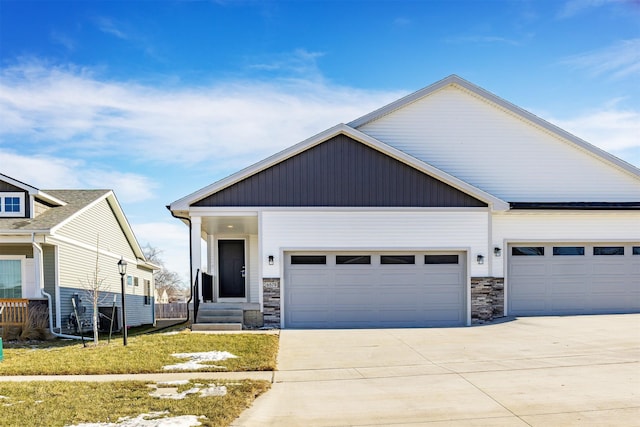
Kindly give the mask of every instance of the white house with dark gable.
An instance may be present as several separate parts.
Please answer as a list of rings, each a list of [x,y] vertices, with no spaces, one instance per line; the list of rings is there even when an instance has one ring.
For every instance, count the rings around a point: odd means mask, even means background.
[[[208,313],[196,322],[214,321],[216,310],[236,310],[246,326],[268,325],[291,328],[418,327],[467,325],[506,316],[640,312],[640,170],[633,166],[455,75],[449,77],[345,125],[339,124],[288,149],[172,203],[169,209],[191,227],[192,270],[200,309]],[[206,254],[201,254],[202,240],[206,241]]]

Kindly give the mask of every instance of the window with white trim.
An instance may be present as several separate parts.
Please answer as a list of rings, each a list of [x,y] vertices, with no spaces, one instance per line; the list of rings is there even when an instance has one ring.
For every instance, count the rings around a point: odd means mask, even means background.
[[[24,217],[25,213],[25,197],[24,193],[16,192],[2,192],[0,195],[0,217]]]
[[[22,258],[3,256],[5,257],[0,257],[0,298],[7,299],[22,298],[22,284],[23,279],[22,262]]]

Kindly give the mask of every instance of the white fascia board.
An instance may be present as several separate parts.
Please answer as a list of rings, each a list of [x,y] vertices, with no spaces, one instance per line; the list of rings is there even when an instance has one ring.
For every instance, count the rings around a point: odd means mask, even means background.
[[[67,203],[42,191],[38,191],[35,195],[35,196],[48,202],[59,206],[63,206],[67,205]]]
[[[106,199],[114,211],[117,219],[121,226],[128,241],[137,257],[150,265],[154,265],[147,262],[141,247],[126,216],[123,211],[114,192],[110,190]]]
[[[357,140],[387,155],[412,167],[445,183],[490,205],[491,210],[500,211],[510,210],[509,203],[498,198],[441,170],[406,153],[390,146],[364,133],[343,124],[346,129],[344,133]]]
[[[255,174],[308,149],[338,134],[345,128],[348,128],[343,124],[339,124],[271,156],[214,183],[184,197],[170,204],[169,209],[174,212],[179,211],[189,211],[191,203],[195,202],[236,183],[243,179]]]
[[[640,169],[568,132],[549,122],[488,91],[456,75],[452,75],[427,87],[406,96],[381,108],[352,121],[348,125],[354,128],[358,128],[381,117],[389,114],[423,98],[449,85],[456,85],[491,103],[496,105],[530,123],[564,140],[582,150],[610,164],[635,178],[640,180]]]
[[[51,228],[50,230],[51,234],[54,234],[62,227],[99,203],[113,193],[112,191],[108,191],[98,198],[92,202],[88,204],[74,213],[67,218]]]
[[[50,233],[54,236],[59,229],[106,199],[114,212],[117,220],[121,226],[124,233],[128,241],[137,257],[144,260],[145,259],[144,254],[122,209],[113,191],[110,190],[92,202],[83,207],[63,221],[51,228]]]
[[[46,193],[47,192],[42,191],[37,188],[22,182],[3,174],[0,174],[0,179],[13,185],[24,190],[31,196],[35,196],[55,205],[62,206],[66,205],[67,203]]]
[[[221,190],[274,165],[311,148],[339,134],[344,134],[370,147],[448,184],[489,204],[493,210],[509,210],[508,203],[465,182],[443,171],[417,159],[345,124],[339,124],[312,137],[223,179],[191,194],[173,203],[169,207],[171,211],[190,211],[194,209],[190,204]]]
[[[33,195],[37,194],[40,190],[34,187],[22,182],[8,176],[0,173],[0,179],[14,186],[22,189],[26,191],[30,194]]]

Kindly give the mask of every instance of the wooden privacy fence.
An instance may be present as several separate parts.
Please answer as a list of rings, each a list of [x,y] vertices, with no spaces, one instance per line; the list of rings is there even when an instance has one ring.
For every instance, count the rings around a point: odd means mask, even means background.
[[[166,319],[187,318],[187,303],[169,303],[167,304],[156,304],[155,307],[156,319]]]
[[[28,319],[28,311],[29,301],[26,299],[0,299],[0,327],[7,326],[17,326],[26,324]]]

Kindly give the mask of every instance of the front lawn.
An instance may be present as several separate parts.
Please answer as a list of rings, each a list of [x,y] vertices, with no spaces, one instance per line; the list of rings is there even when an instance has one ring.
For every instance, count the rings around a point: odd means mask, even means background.
[[[101,341],[97,348],[90,342],[86,348],[76,341],[28,348],[4,348],[4,361],[0,362],[0,375],[50,375],[83,374],[127,374],[169,372],[162,367],[187,361],[171,356],[175,353],[228,352],[238,357],[214,362],[206,362],[206,368],[197,370],[201,372],[229,371],[266,371],[275,369],[278,346],[278,336],[274,334],[202,334],[182,332],[173,334],[161,334],[143,335],[130,338],[125,348],[120,340],[112,340],[110,344]]]
[[[0,426],[66,426],[84,423],[116,423],[121,419],[127,417],[129,426],[158,425],[145,422],[143,414],[150,414],[149,417],[181,417],[195,419],[204,426],[228,426],[244,410],[249,407],[255,398],[266,391],[271,385],[265,381],[225,381],[193,380],[175,387],[177,391],[185,395],[183,398],[165,398],[151,395],[155,390],[166,385],[135,381],[98,383],[76,382],[54,382],[0,383]],[[177,418],[172,422],[167,420],[167,425],[198,425],[194,423],[179,423]],[[216,391],[207,395],[206,390]]]

